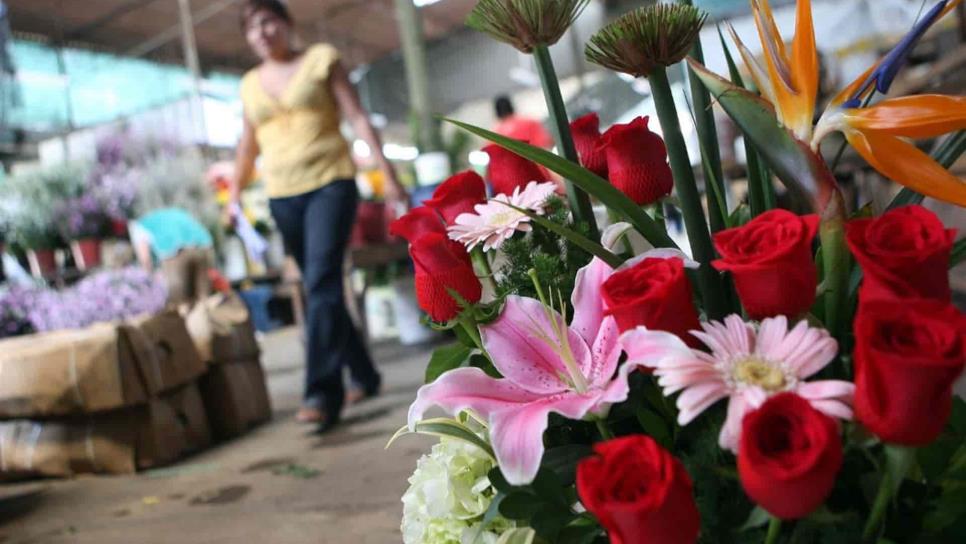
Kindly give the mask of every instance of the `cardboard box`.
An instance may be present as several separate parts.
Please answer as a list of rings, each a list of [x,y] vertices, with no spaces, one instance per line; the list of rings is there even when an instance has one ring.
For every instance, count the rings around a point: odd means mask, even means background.
[[[85,329],[62,331],[11,338],[0,341],[0,418],[40,418],[107,411],[146,402],[149,395],[142,377],[141,364],[130,345],[112,324],[100,324]]]
[[[122,324],[120,328],[125,339],[138,361],[142,380],[150,396],[157,396],[162,393],[194,381],[206,371],[206,365],[199,354],[188,332],[183,318],[175,311],[166,311],[155,315],[135,319]]]
[[[260,354],[260,348],[255,337],[255,330],[247,307],[238,295],[216,294],[194,305],[185,317],[187,328],[203,360],[216,364],[257,360]]]
[[[5,480],[32,477],[68,477],[84,473],[128,474],[140,469],[160,466],[174,461],[189,453],[203,449],[211,443],[211,436],[203,404],[197,386],[191,384],[141,406],[126,408],[105,414],[46,421],[19,420],[0,422],[0,478]]]
[[[216,438],[225,439],[242,434],[259,423],[267,421],[271,418],[271,406],[264,372],[257,360],[241,363],[231,363],[213,366],[199,382],[212,432]]]
[[[191,384],[167,394],[160,399],[153,400],[138,415],[136,454],[137,468],[142,469],[156,467],[173,462],[187,454],[202,450],[211,444],[211,434],[204,404],[197,385]]]

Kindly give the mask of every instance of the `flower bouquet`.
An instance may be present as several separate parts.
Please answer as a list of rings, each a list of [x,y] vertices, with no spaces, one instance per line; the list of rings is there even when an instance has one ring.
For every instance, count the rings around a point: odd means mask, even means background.
[[[966,183],[946,170],[966,148],[966,99],[935,95],[881,99],[919,38],[960,1],[938,1],[888,55],[839,93],[814,125],[819,66],[809,0],[798,0],[795,39],[785,46],[766,0],[750,1],[765,55],[762,65],[732,30],[730,34],[753,80],[744,83],[722,35],[731,68],[730,80],[704,69],[698,33],[706,16],[687,2],[650,6],[628,13],[593,36],[585,51],[590,62],[649,80],[663,138],[650,131],[647,117],[601,131],[595,115],[568,122],[548,52],[588,1],[480,0],[468,24],[536,57],[557,141],[557,155],[454,120],[450,122],[489,141],[491,200],[481,176],[462,173],[441,184],[433,198],[392,224],[392,232],[409,240],[419,303],[438,327],[454,329],[460,342],[434,352],[406,425],[393,440],[412,432],[440,436],[442,441],[420,462],[404,500],[403,534],[406,543],[441,543],[940,542],[966,542],[966,404],[951,392],[966,363],[966,317],[952,305],[948,269],[966,258],[966,249],[932,212],[919,205],[925,196],[966,207]],[[836,130],[878,172],[906,187],[886,210],[848,209],[822,150],[825,138]],[[727,207],[711,104],[715,99],[746,136],[749,171],[749,203]],[[667,70],[685,58],[701,151],[707,212],[688,158]],[[663,223],[667,204],[681,211],[691,247],[677,248]],[[802,215],[777,208],[773,178],[780,182]],[[908,141],[947,135],[930,157]],[[537,177],[543,167],[564,177],[565,195]],[[592,197],[615,219],[603,230],[596,225]]]

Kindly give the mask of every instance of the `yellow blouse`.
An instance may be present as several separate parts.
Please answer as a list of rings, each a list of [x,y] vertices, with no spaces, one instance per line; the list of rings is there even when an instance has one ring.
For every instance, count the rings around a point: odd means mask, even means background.
[[[278,99],[268,94],[261,82],[257,69],[253,69],[246,73],[241,82],[241,96],[246,117],[254,127],[261,153],[262,163],[259,169],[266,184],[269,198],[282,198],[306,193],[339,179],[354,178],[356,170],[347,143],[339,131],[340,118],[338,108],[328,83],[331,68],[337,63],[339,56],[335,48],[326,44],[317,44],[307,50],[297,70]]]

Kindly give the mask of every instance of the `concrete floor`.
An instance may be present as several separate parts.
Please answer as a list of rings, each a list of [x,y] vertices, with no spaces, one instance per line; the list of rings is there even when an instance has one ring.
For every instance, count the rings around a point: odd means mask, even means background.
[[[330,434],[319,436],[291,420],[302,390],[302,349],[294,329],[271,334],[265,341],[265,361],[276,419],[245,436],[189,458],[173,466],[129,477],[87,477],[71,480],[0,486],[0,521],[0,544],[253,544],[258,543],[303,544],[336,543],[399,544],[400,499],[418,457],[430,447],[431,441],[423,437],[407,437],[385,451],[386,440],[405,422],[406,411],[422,378],[430,347],[406,348],[396,345],[374,346],[373,353],[385,378],[385,393],[379,398],[348,409],[345,424]]]

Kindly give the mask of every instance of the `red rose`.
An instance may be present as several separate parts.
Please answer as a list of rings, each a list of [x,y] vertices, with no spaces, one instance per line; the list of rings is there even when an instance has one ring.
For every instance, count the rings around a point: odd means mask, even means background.
[[[638,205],[651,204],[670,194],[673,187],[673,176],[667,161],[667,152],[663,139],[648,129],[648,117],[639,117],[630,123],[614,125],[603,134],[600,145],[606,154],[610,182]]]
[[[474,206],[486,201],[486,189],[484,180],[474,171],[463,171],[449,178],[436,189],[431,199],[424,201],[424,205],[433,209],[440,214],[445,222],[451,226],[454,222],[455,218],[464,213],[474,213]]]
[[[597,113],[590,113],[573,121],[570,125],[573,140],[580,159],[581,166],[606,179],[608,175],[607,155],[604,149],[600,147],[601,135],[599,127],[599,118]]]
[[[412,243],[421,236],[428,233],[446,234],[446,227],[442,220],[434,209],[424,206],[411,209],[408,213],[391,223],[389,229],[390,233],[403,238]]]
[[[648,436],[632,435],[594,444],[595,455],[580,461],[577,470],[577,489],[581,500],[588,510],[596,516],[608,533],[611,544],[636,544],[642,542],[653,544],[686,544],[696,542],[700,527],[700,517],[692,493],[692,482],[682,463]]]
[[[516,188],[522,188],[532,181],[544,182],[550,180],[549,174],[540,166],[496,144],[490,144],[483,148],[490,158],[487,173],[494,194],[501,194],[512,195]]]
[[[922,297],[948,301],[951,296],[949,281],[949,261],[956,233],[952,228],[947,230],[934,213],[918,205],[912,205],[892,210],[875,219],[858,219],[847,223],[847,241],[864,273],[862,297],[890,295],[903,297]]]
[[[785,210],[775,209],[762,214],[743,226],[722,231],[714,234],[714,243],[722,258],[712,262],[717,270],[731,272],[741,301],[750,318],[759,319],[781,315],[796,317],[807,312],[815,301],[818,273],[812,258],[811,244],[817,232],[819,221],[818,215],[798,216]]]
[[[824,502],[832,490],[843,459],[842,445],[838,426],[833,419],[813,408],[808,401],[793,393],[781,393],[766,400],[762,406],[744,416],[738,455],[738,469],[742,485],[749,497],[774,516],[783,519],[798,519],[810,514]]]
[[[603,284],[602,295],[607,307],[607,313],[613,316],[622,333],[643,325],[649,329],[671,332],[689,343],[697,342],[687,331],[700,329],[698,314],[693,303],[691,284],[686,274],[683,261],[679,258],[647,258],[632,266],[614,273]]]
[[[460,303],[450,294],[450,290],[454,291],[468,303],[473,304],[480,300],[482,293],[481,284],[474,271],[469,256],[461,246],[453,244],[443,235],[436,233],[427,233],[416,239],[410,247],[410,253],[415,265],[415,285],[417,298],[420,308],[427,312],[434,321],[445,322],[457,316],[461,310]]]
[[[884,441],[909,446],[921,446],[932,442],[941,432],[950,416],[952,401],[952,386],[966,365],[966,317],[949,303],[925,299],[877,299],[862,302],[854,324],[855,340],[854,361],[856,390],[854,401],[856,419]]]

